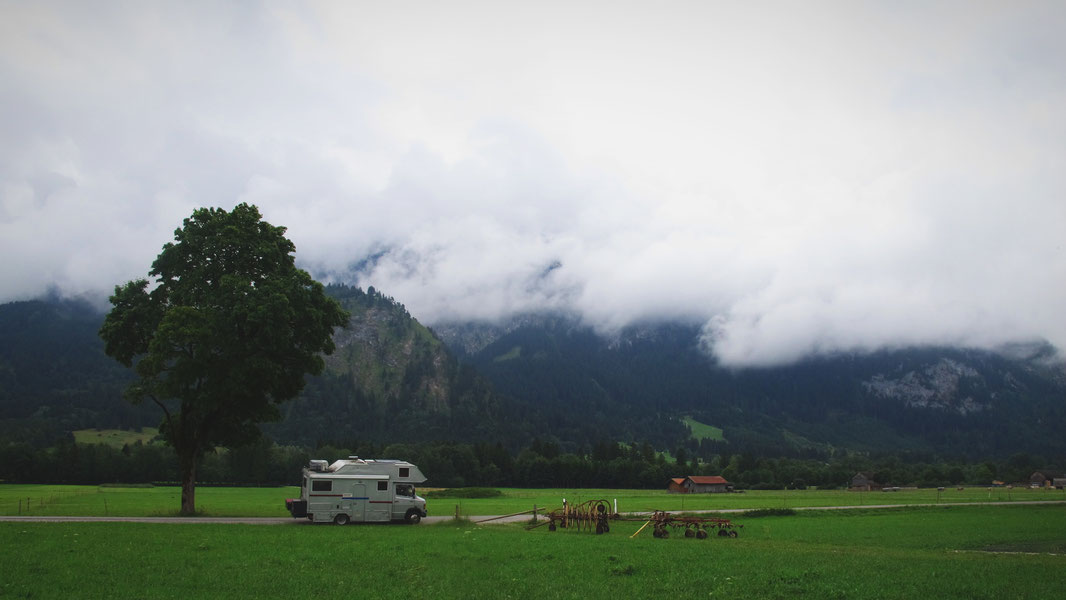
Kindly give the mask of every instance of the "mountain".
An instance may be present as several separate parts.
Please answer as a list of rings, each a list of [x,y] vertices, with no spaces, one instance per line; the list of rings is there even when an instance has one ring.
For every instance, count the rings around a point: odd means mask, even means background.
[[[326,370],[321,376],[310,378],[301,397],[282,406],[283,421],[263,427],[276,440],[306,444],[324,441],[358,440],[382,443],[432,440],[507,441],[513,445],[529,441],[540,420],[537,414],[501,396],[471,366],[460,363],[436,335],[411,316],[403,305],[371,288],[366,291],[344,286],[328,286],[326,292],[351,313],[349,326],[335,333],[336,352],[326,358]]]
[[[102,322],[102,314],[86,301],[52,298],[0,305],[0,437],[45,444],[72,430],[94,427],[117,427],[132,428],[159,423],[154,408],[135,406],[121,400],[121,391],[132,378],[128,370],[104,354],[102,342],[97,334]]]
[[[1066,373],[1048,345],[1015,346],[996,352],[950,348],[919,348],[817,357],[793,365],[758,369],[729,369],[715,363],[700,346],[698,323],[645,323],[606,338],[566,315],[527,315],[502,325],[459,323],[424,327],[399,303],[377,291],[330,285],[326,291],[352,313],[350,325],[335,334],[337,348],[320,376],[309,378],[302,396],[281,406],[283,420],[262,427],[274,441],[298,444],[370,442],[381,444],[430,441],[499,442],[514,452],[537,442],[580,454],[614,441],[672,451],[683,448],[689,456],[747,453],[752,455],[822,458],[841,450],[1000,459],[1021,451],[1046,456],[1066,456]],[[154,406],[133,406],[121,399],[131,373],[106,356],[97,333],[104,316],[87,303],[53,298],[0,305],[0,438],[44,445],[76,429],[157,425],[160,417]],[[722,429],[720,437],[701,434],[701,424]]]
[[[325,373],[308,379],[301,397],[281,405],[282,422],[264,424],[262,430],[278,442],[311,445],[321,442],[402,442],[431,440],[504,441],[515,448],[528,442],[543,423],[537,414],[495,393],[491,385],[470,366],[460,363],[438,338],[409,314],[402,305],[372,289],[365,291],[343,286],[328,286],[326,291],[351,313],[350,326],[335,333],[336,352],[327,358]],[[0,305],[0,438],[46,445],[81,428],[135,428],[159,425],[160,413],[152,403],[135,406],[123,400],[123,390],[133,378],[133,373],[105,354],[98,333],[105,315],[85,301],[50,298]]]
[[[557,430],[563,439],[594,439],[649,440],[659,448],[674,448],[679,438],[669,424],[684,416],[724,429],[725,442],[689,439],[681,446],[706,453],[745,451],[771,456],[820,456],[839,448],[881,452],[931,452],[975,458],[1006,455],[1021,451],[1058,455],[1066,453],[1061,427],[1066,421],[1066,372],[1047,344],[1019,345],[996,351],[933,347],[823,356],[775,368],[731,369],[717,365],[700,346],[698,324],[662,323],[634,326],[606,339],[571,317],[527,316],[502,326],[449,324],[434,328],[459,355],[491,380],[501,392],[561,416]]]

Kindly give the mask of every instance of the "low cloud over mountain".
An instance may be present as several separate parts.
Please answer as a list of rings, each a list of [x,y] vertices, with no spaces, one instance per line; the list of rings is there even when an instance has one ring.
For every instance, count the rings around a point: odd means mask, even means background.
[[[272,223],[288,226],[302,265],[323,279],[375,286],[401,301],[423,322],[502,319],[543,309],[572,313],[605,333],[644,319],[681,319],[703,323],[704,342],[723,364],[772,365],[819,353],[930,344],[988,347],[1040,338],[1066,348],[1066,258],[1061,241],[1066,225],[1066,114],[1061,109],[1066,83],[1066,11],[1056,2],[1012,3],[998,7],[929,3],[908,7],[831,3],[736,6],[695,1],[662,4],[540,3],[519,7],[480,2],[394,6],[378,3],[102,6],[47,1],[5,4],[0,37],[0,251],[12,259],[0,266],[0,301],[32,297],[56,286],[65,293],[105,292],[115,284],[143,274],[171,233],[196,206],[255,202]]]

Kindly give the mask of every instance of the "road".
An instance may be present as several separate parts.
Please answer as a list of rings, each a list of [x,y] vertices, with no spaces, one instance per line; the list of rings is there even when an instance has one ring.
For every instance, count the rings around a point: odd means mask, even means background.
[[[134,517],[112,516],[105,517],[93,516],[0,516],[0,522],[51,522],[55,523],[76,522],[104,522],[194,524],[241,524],[264,525],[312,525],[309,521],[302,519],[285,518],[225,517]],[[908,504],[885,504],[854,506],[795,507],[792,510],[829,510],[874,509],[917,507],[976,506],[1001,506],[1066,504],[1066,501],[1017,501],[1013,502],[987,502]],[[474,522],[489,520],[487,524],[494,524],[529,521],[530,517],[529,513],[515,516],[473,516],[467,517]],[[685,511],[690,514],[733,514],[742,513],[752,509],[725,509],[709,511]],[[431,516],[423,519],[422,523],[435,523],[449,520],[454,517],[450,516]],[[650,516],[651,513],[627,513],[636,516]]]

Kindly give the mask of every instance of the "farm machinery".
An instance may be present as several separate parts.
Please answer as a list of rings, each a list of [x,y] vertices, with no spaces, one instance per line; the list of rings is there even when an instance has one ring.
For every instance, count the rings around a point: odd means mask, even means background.
[[[559,528],[603,534],[610,532],[610,521],[643,521],[646,517],[625,517],[611,512],[608,500],[592,500],[574,505],[565,504],[562,508],[550,511],[546,514],[547,520],[526,526],[528,531],[547,524],[549,531],[555,531]],[[684,536],[705,539],[715,532],[717,536],[735,538],[738,534],[737,529],[743,527],[723,518],[713,517],[674,515],[664,511],[655,511],[640,529],[630,537],[635,537],[651,525],[654,538],[670,538],[670,530],[682,530]]]
[[[572,505],[565,502],[562,508],[550,511],[545,515],[548,520],[530,525],[526,529],[533,529],[547,524],[549,531],[555,531],[559,528],[593,531],[597,534],[602,534],[610,531],[609,519],[617,520],[621,516],[610,513],[610,505],[607,500],[591,500],[576,505]]]
[[[657,538],[670,538],[670,529],[683,530],[685,537],[695,537],[699,539],[706,539],[712,531],[717,531],[717,536],[735,538],[738,534],[737,529],[744,526],[733,524],[730,520],[714,517],[686,516],[675,516],[663,511],[655,511],[652,516],[632,537],[635,537],[649,525],[653,526],[653,536]]]

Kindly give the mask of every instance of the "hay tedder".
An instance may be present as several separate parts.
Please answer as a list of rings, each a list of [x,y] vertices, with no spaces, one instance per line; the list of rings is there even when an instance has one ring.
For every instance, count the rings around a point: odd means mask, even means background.
[[[610,532],[610,521],[647,521],[630,537],[635,537],[649,526],[653,526],[653,536],[657,538],[670,538],[670,529],[684,531],[683,536],[705,539],[715,532],[717,536],[735,538],[738,534],[737,529],[743,527],[723,518],[711,517],[674,515],[664,511],[656,511],[649,517],[625,517],[611,512],[608,500],[592,500],[574,505],[565,504],[562,508],[550,511],[546,514],[547,520],[530,524],[527,530],[547,525],[550,532],[560,528],[602,534]]]
[[[610,505],[607,500],[591,500],[575,505],[564,502],[563,507],[546,513],[547,520],[530,525],[526,529],[533,529],[547,524],[549,531],[555,531],[559,528],[593,531],[597,534],[602,534],[610,531],[609,519],[619,520],[619,515],[610,512]]]
[[[669,529],[684,530],[684,537],[695,537],[700,540],[709,537],[711,531],[717,530],[717,536],[735,538],[738,534],[737,529],[744,526],[733,524],[730,520],[714,517],[686,516],[675,516],[663,511],[656,511],[648,521],[630,537],[635,537],[649,525],[653,526],[653,536],[657,538],[669,538],[670,534]]]

